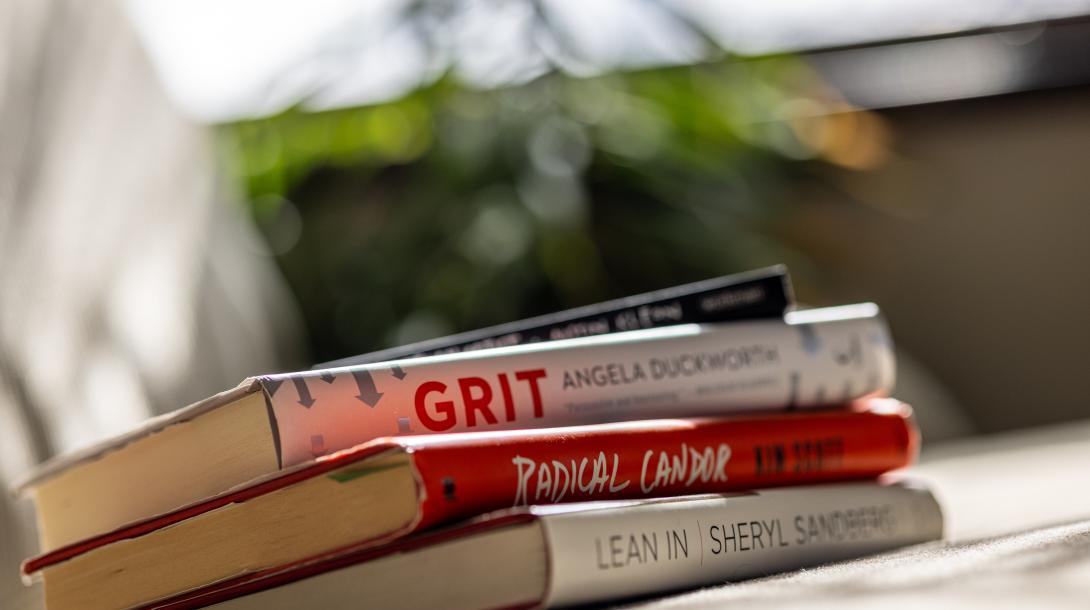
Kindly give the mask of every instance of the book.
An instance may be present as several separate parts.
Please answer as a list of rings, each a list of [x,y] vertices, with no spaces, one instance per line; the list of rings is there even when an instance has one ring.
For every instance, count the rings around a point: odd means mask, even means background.
[[[45,465],[20,487],[36,500],[41,547],[48,550],[218,494],[230,488],[377,437],[586,424],[606,421],[719,414],[734,411],[817,407],[890,391],[894,380],[894,358],[888,332],[876,306],[863,304],[792,312],[783,319],[704,325],[685,325],[335,369],[254,377],[226,392],[149,422],[137,430]]]
[[[761,318],[780,318],[794,302],[786,267],[779,265],[744,273],[729,275],[553,313],[522,320],[341,359],[316,365],[315,370],[417,357],[590,336],[688,323],[709,323]]]
[[[42,574],[50,608],[96,608],[137,605],[212,583],[320,555],[381,544],[430,527],[506,507],[583,500],[664,496],[871,477],[909,464],[917,453],[918,437],[907,406],[892,399],[872,399],[848,409],[622,423],[552,429],[385,438],[325,457],[185,508],[49,552],[24,563],[24,574]]]
[[[704,495],[651,500],[594,502],[552,506],[536,506],[490,514],[454,527],[399,541],[382,547],[264,570],[153,604],[147,608],[179,610],[209,605],[216,610],[292,610],[309,607],[344,610],[361,608],[479,610],[564,606],[608,601],[728,582],[877,553],[942,538],[944,515],[930,492],[909,482],[847,483],[766,490],[732,495]]]

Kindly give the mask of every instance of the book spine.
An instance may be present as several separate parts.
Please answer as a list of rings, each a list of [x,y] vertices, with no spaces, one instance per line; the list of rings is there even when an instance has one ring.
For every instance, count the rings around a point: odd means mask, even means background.
[[[716,584],[857,557],[942,538],[943,521],[941,510],[929,491],[904,486],[861,483],[762,491],[747,495],[658,503],[542,516],[549,551],[550,583],[546,606],[566,606]]]
[[[642,498],[721,492],[826,481],[868,478],[911,464],[917,452],[918,437],[909,406],[892,399],[871,399],[857,402],[853,409],[679,420],[660,420],[567,428],[559,435],[558,430],[517,432],[491,436],[486,444],[404,439],[400,442],[413,453],[413,461],[423,493],[420,528],[507,507],[597,500]]]
[[[509,323],[350,357],[316,365],[313,369],[324,369],[402,359],[597,335],[689,323],[709,323],[762,318],[780,317],[793,302],[787,274],[782,266],[748,273],[726,276]]]
[[[789,313],[789,320],[765,320],[716,325],[688,325],[370,365],[269,376],[257,379],[268,399],[282,466],[289,466],[381,436],[562,426],[608,421],[715,414],[744,410],[819,406],[889,391],[894,379],[893,354],[884,323],[872,304]]]

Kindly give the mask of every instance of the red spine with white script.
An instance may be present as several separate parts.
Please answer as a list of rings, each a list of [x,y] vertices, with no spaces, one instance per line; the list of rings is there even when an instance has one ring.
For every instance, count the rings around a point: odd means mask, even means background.
[[[178,510],[61,548],[27,561],[22,568],[26,575],[117,541],[144,536],[184,520],[235,503],[242,503],[267,493],[395,451],[409,452],[418,481],[420,506],[417,517],[406,531],[391,532],[374,541],[353,541],[346,548],[360,548],[438,524],[517,505],[723,492],[776,486],[873,477],[911,464],[918,450],[918,435],[908,406],[893,399],[867,399],[847,409],[684,419],[654,420],[548,429],[383,438],[319,459],[307,465]],[[321,518],[321,501],[315,502],[314,518]]]
[[[918,452],[919,437],[908,406],[893,399],[871,399],[858,402],[867,408],[861,412],[840,410],[751,416],[641,421],[618,424],[540,430],[405,438],[398,441],[414,453],[414,463],[425,491],[420,527],[470,516],[503,507],[607,499],[655,497],[727,491],[873,477],[910,464]],[[474,435],[486,443],[465,442]]]

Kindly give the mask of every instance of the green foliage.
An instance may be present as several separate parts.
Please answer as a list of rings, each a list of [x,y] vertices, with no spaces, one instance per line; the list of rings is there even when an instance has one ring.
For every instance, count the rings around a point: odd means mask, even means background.
[[[441,333],[465,329],[785,260],[786,252],[766,233],[779,211],[777,188],[796,170],[788,159],[812,156],[784,122],[769,120],[813,79],[790,57],[751,63],[722,63],[583,79],[551,74],[517,87],[491,91],[468,90],[445,78],[400,100],[377,106],[322,112],[293,109],[278,116],[228,126],[224,135],[234,146],[255,219],[264,230],[308,321],[316,360],[333,358]]]

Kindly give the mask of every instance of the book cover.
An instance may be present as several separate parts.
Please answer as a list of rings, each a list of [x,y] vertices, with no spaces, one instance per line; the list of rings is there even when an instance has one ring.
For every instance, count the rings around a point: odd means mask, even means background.
[[[715,278],[485,328],[341,359],[316,365],[312,369],[323,369],[442,354],[590,336],[688,323],[708,323],[763,318],[781,317],[793,302],[789,277],[785,267],[781,265],[753,271]]]
[[[670,416],[694,416],[743,409],[807,408],[890,391],[894,380],[894,358],[888,332],[875,305],[865,304],[791,312],[785,320],[754,321],[714,325],[685,325],[482,351],[257,378],[268,398],[281,464],[288,466],[380,436],[524,428]]]

